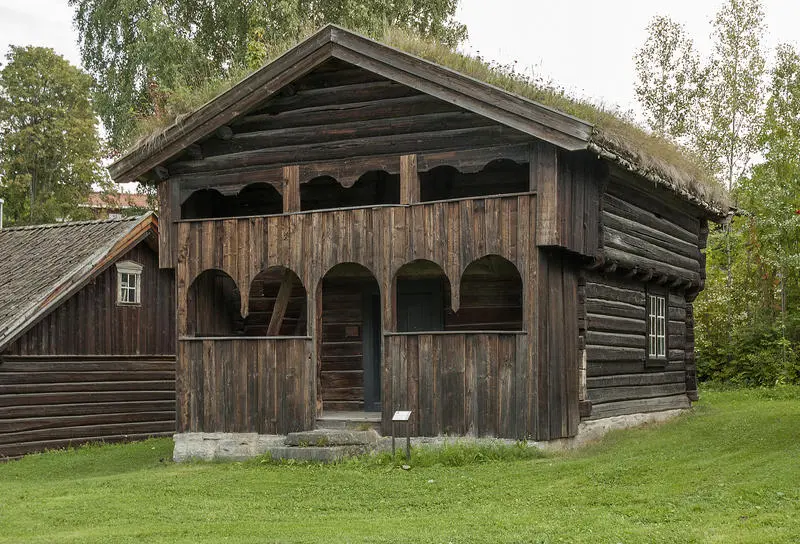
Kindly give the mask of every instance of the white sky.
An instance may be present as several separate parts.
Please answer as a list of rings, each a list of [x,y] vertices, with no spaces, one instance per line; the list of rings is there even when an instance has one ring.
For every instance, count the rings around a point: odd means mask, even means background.
[[[645,39],[645,27],[651,17],[657,14],[666,14],[685,25],[702,52],[710,50],[710,20],[722,4],[721,0],[462,0],[457,18],[468,26],[470,36],[467,49],[503,63],[517,61],[520,69],[533,70],[578,94],[627,109],[636,109],[633,93],[634,75],[633,54]],[[72,11],[65,0],[0,0],[0,48],[3,58],[10,44],[50,46],[76,65],[80,63],[76,34],[72,26]],[[766,45],[770,48],[781,42],[800,44],[800,0],[763,0],[769,33]]]

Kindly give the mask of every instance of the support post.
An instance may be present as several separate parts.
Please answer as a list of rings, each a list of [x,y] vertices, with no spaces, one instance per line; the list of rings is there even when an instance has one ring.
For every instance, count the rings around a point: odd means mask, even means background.
[[[287,166],[283,168],[283,212],[286,213],[301,211],[300,186],[300,180],[299,165]]]
[[[417,155],[404,155],[400,157],[400,194],[401,204],[412,204],[420,201],[420,186],[419,177],[417,169]]]

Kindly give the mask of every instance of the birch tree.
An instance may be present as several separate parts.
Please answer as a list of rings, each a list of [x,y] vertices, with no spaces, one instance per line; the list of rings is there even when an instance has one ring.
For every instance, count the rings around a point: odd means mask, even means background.
[[[694,48],[693,42],[682,25],[665,16],[655,16],[647,26],[648,38],[634,56],[637,78],[635,92],[651,130],[658,136],[679,139],[691,132],[696,102],[701,86],[699,57]]]

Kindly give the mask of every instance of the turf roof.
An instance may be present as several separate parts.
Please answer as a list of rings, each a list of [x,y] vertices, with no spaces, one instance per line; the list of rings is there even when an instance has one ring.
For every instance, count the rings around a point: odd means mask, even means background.
[[[456,51],[443,44],[423,38],[402,29],[388,28],[377,41],[388,46],[458,72],[469,77],[590,123],[594,129],[587,149],[647,179],[655,184],[664,186],[715,215],[725,215],[730,204],[727,192],[699,160],[684,148],[666,139],[655,136],[624,115],[615,110],[589,100],[573,96],[552,84],[536,81],[506,67],[490,63],[481,58]],[[187,115],[240,82],[245,74],[240,71],[225,80],[212,81],[200,89],[176,93],[161,117],[143,119],[140,124],[140,138],[134,147],[154,145],[168,126],[179,122]],[[293,43],[274,47],[273,53],[282,53],[297,44]]]

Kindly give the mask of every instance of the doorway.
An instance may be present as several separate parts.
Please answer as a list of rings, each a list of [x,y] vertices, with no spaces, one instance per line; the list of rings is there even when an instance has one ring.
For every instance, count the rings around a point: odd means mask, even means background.
[[[363,266],[351,262],[335,266],[324,277],[321,285],[322,307],[318,370],[320,375],[318,396],[322,401],[322,413],[339,412],[369,412],[381,410],[381,342],[382,338],[381,303],[378,284],[371,272]]]

